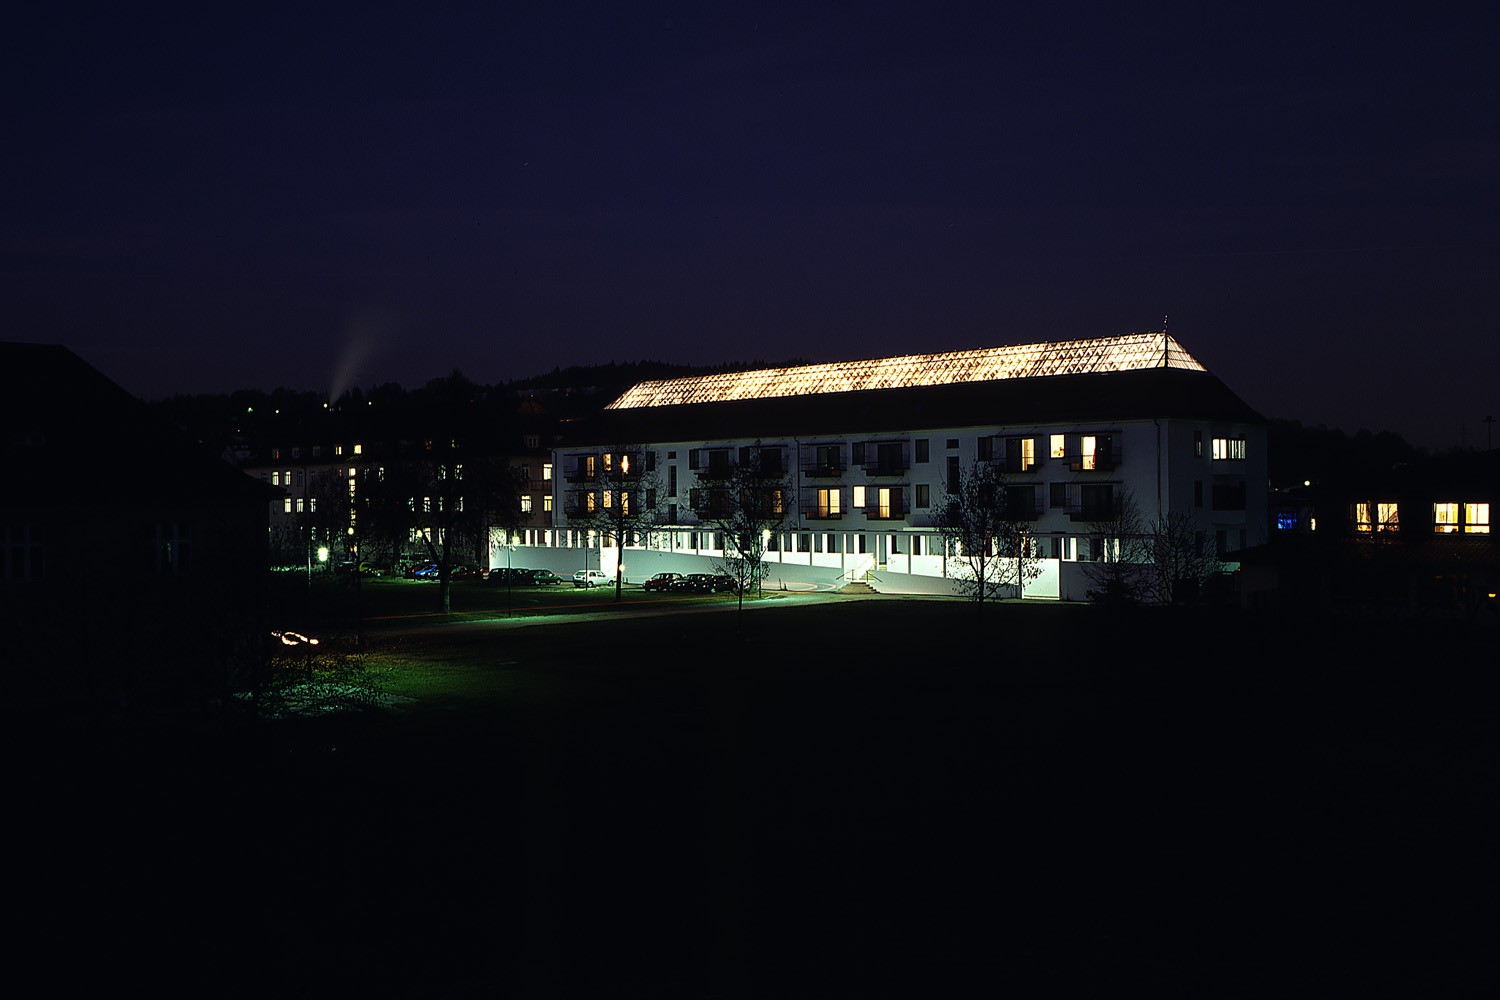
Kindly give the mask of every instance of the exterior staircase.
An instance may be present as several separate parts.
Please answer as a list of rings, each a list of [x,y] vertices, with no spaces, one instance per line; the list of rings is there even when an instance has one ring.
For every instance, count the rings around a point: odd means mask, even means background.
[[[836,592],[845,595],[874,595],[880,593],[868,583],[863,581],[853,581],[839,588]]]

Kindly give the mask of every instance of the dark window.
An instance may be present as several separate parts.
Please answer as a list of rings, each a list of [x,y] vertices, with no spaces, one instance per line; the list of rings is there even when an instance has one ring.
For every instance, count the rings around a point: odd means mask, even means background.
[[[1054,508],[1062,508],[1066,506],[1066,483],[1052,483],[1050,486],[1050,497],[1049,504]]]
[[[930,505],[930,486],[927,484],[917,484],[915,488],[915,504],[917,508],[928,508]]]
[[[929,443],[927,439],[919,439],[915,441],[915,462],[920,463],[927,463],[929,460]]]
[[[865,463],[865,445],[862,441],[851,444],[852,464],[859,467]]]
[[[1202,481],[1194,481],[1194,505],[1201,508],[1203,504],[1203,485]]]
[[[985,436],[979,438],[977,442],[977,457],[982,460],[991,460],[993,457],[993,437]]]
[[[946,448],[951,450],[953,449],[957,449],[959,445],[959,439],[946,439]]]
[[[677,468],[674,464],[668,467],[668,476],[669,484],[668,495],[676,497],[677,493]]]
[[[960,484],[960,473],[959,458],[956,456],[949,456],[947,460],[947,487],[949,491],[955,493],[959,490]]]

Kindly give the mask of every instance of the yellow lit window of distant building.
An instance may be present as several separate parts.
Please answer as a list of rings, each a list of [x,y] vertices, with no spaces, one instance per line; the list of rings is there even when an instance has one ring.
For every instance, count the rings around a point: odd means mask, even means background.
[[[1459,513],[1459,504],[1455,502],[1437,502],[1433,504],[1434,520],[1434,533],[1456,533],[1460,530]]]
[[[891,499],[891,488],[881,487],[878,490],[878,516],[882,518],[888,518],[892,516]]]
[[[1059,434],[1054,434],[1050,436],[1050,457],[1054,459],[1061,459],[1065,457],[1065,435]]]
[[[1082,458],[1081,469],[1086,470],[1097,470],[1097,438],[1093,436],[1083,436],[1082,441]]]
[[[865,492],[866,488],[863,486],[853,486],[853,499],[852,506],[856,509],[863,509],[865,506]]]
[[[543,481],[551,481],[553,477],[553,467],[551,463],[543,463]]]
[[[1356,502],[1354,505],[1353,520],[1356,531],[1363,532],[1368,532],[1372,530],[1371,506],[1368,502]]]
[[[1399,508],[1397,503],[1391,502],[1380,502],[1377,506],[1378,521],[1376,525],[1376,530],[1394,532],[1399,530]]]
[[[1020,471],[1028,471],[1034,468],[1036,464],[1036,438],[1022,438],[1020,444]]]
[[[1490,504],[1486,502],[1464,503],[1464,533],[1486,534],[1490,533]]]
[[[551,512],[553,509],[553,497],[549,494],[543,495],[543,512]]]

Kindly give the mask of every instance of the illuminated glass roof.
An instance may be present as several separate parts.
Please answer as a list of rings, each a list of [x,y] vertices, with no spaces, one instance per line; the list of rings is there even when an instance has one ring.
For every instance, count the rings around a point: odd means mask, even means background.
[[[1207,371],[1170,336],[1156,332],[1095,339],[1065,341],[729,373],[638,383],[605,409],[627,409],[696,403],[811,395],[888,388],[902,388],[1077,374],[1116,372],[1165,367]]]

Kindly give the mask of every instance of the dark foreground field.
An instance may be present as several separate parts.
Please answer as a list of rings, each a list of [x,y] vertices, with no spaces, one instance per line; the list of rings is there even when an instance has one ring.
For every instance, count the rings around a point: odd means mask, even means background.
[[[440,996],[801,997],[1146,991],[1206,995],[1489,994],[1495,988],[1496,884],[1486,870],[1494,852],[1496,677],[1492,635],[1459,635],[1451,625],[1365,621],[1270,627],[1233,616],[1155,613],[1108,619],[1087,608],[1002,606],[981,617],[959,604],[878,599],[822,606],[564,624],[385,641],[394,689],[418,696],[396,712],[224,730],[200,721],[98,738],[77,733],[37,741],[19,759],[21,847],[12,854],[22,964],[35,963],[52,983],[109,980],[157,993],[322,992]]]

